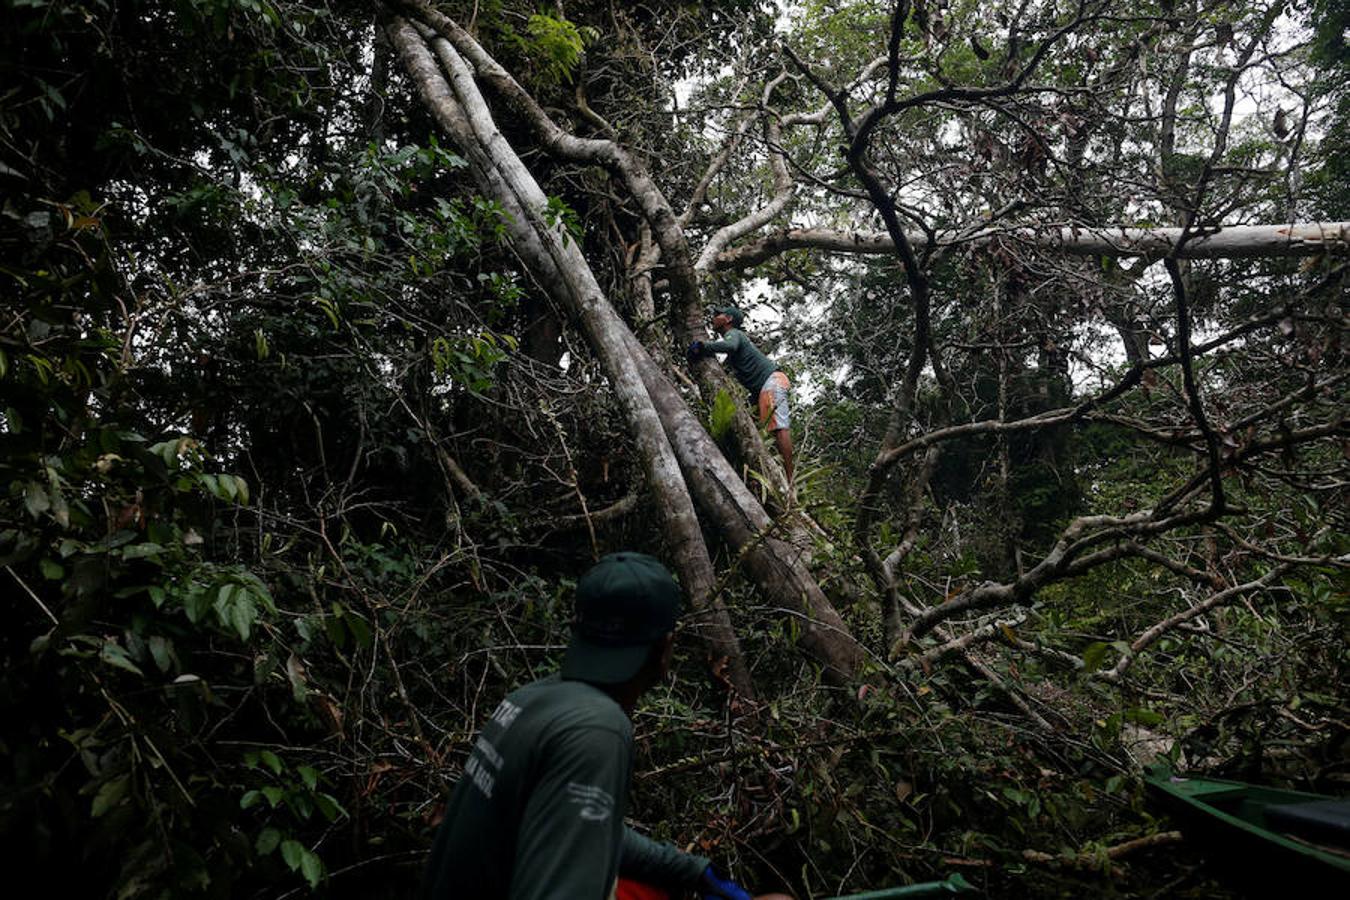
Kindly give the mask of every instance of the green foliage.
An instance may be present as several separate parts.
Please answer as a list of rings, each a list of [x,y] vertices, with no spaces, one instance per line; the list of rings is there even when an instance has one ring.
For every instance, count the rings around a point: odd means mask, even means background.
[[[532,62],[542,82],[546,85],[570,84],[586,47],[598,39],[600,33],[591,26],[579,26],[564,18],[554,16],[542,10],[528,17],[523,34],[506,25],[502,26],[504,35],[518,51]]]
[[[556,18],[542,12],[529,17],[526,28],[527,39],[526,50],[539,58],[543,73],[546,78],[558,83],[571,81],[576,66],[586,45],[596,40],[598,36],[596,29],[586,26],[579,27],[564,19]]]
[[[6,202],[0,214],[0,281],[13,302],[0,330],[0,563],[16,599],[3,643],[0,743],[16,762],[0,779],[0,825],[53,893],[231,897],[289,886],[317,886],[349,853],[356,780],[318,745],[360,722],[341,689],[391,627],[405,627],[372,598],[428,582],[418,543],[395,539],[388,516],[417,535],[418,514],[402,516],[402,483],[435,483],[436,449],[419,422],[382,417],[394,392],[424,405],[491,391],[516,344],[509,332],[520,289],[488,258],[503,229],[496,206],[447,190],[464,162],[421,134],[390,142],[334,141],[304,109],[334,102],[350,80],[348,49],[370,32],[367,11],[240,2],[182,3],[173,9],[133,3],[11,5],[17,28],[1,39],[14,76],[0,110]],[[357,456],[382,477],[353,514],[329,489],[328,460]],[[388,672],[359,679],[384,698]],[[330,44],[304,39],[321,19]],[[422,620],[404,633],[434,634]]]
[[[437,337],[431,342],[431,357],[437,374],[450,377],[455,383],[464,385],[471,392],[480,393],[491,387],[495,382],[493,371],[519,344],[511,335],[497,336],[487,331],[475,336],[461,336],[453,338]]]
[[[242,760],[244,768],[252,773],[261,787],[249,788],[239,798],[239,809],[265,811],[266,825],[257,833],[253,847],[259,857],[267,857],[279,848],[281,858],[291,872],[298,872],[312,888],[317,887],[326,872],[321,858],[298,840],[288,837],[288,826],[303,827],[317,813],[330,824],[350,817],[335,796],[319,789],[322,775],[311,766],[301,765],[291,768],[274,751],[246,751]]]
[[[551,228],[559,228],[569,237],[574,240],[579,240],[582,236],[582,226],[577,212],[559,197],[551,196],[547,200],[547,204],[543,213],[546,224]]]
[[[9,0],[0,120],[0,283],[8,302],[0,330],[0,575],[13,597],[0,641],[0,826],[49,891],[62,896],[239,897],[310,891],[366,897],[411,893],[441,797],[482,714],[511,686],[551,671],[567,632],[571,584],[597,548],[665,547],[649,516],[622,512],[643,478],[599,368],[506,251],[503,207],[469,192],[465,160],[442,145],[372,33],[369,5],[218,0],[49,3]],[[1034,733],[1004,693],[951,659],[902,671],[872,660],[864,687],[847,697],[792,649],[807,633],[801,619],[769,606],[729,566],[718,581],[762,690],[755,717],[726,706],[687,647],[674,685],[639,709],[636,815],[656,833],[823,895],[945,873],[948,857],[979,863],[992,896],[1099,892],[1096,876],[1028,869],[1023,849],[1071,855],[1155,830],[1125,759],[1140,728],[1172,741],[1170,754],[1294,777],[1304,758],[1334,772],[1334,742],[1296,723],[1344,721],[1344,698],[1317,686],[1344,682],[1346,594],[1336,571],[1313,568],[1157,644],[1120,691],[1096,678],[1127,650],[1121,641],[1199,594],[1168,573],[1127,560],[1042,589],[984,659],[1060,732]],[[719,75],[672,128],[668,80],[688,71],[777,71],[767,41],[778,15],[755,16],[757,4],[568,4],[569,20],[530,5],[481,3],[481,35],[551,108],[571,109],[578,87],[627,140],[663,163],[662,184],[691,187],[720,117],[760,98]],[[938,601],[964,586],[1013,573],[1082,509],[1120,515],[1154,503],[1193,471],[1191,454],[1109,421],[1083,419],[1051,432],[951,442],[918,509],[922,535],[900,574],[905,599]],[[800,369],[821,388],[807,415],[797,497],[822,529],[811,556],[822,586],[867,648],[886,646],[878,600],[860,574],[852,518],[907,355],[911,308],[893,261],[842,271],[795,253],[772,280],[789,307],[785,328],[812,329]],[[936,264],[935,342],[944,348],[1026,341],[1002,384],[994,352],[956,352],[951,374],[972,392],[955,411],[925,371],[909,429],[1046,410],[1080,395],[1066,362],[1093,354],[1075,327],[1101,317],[1038,260],[952,252]],[[1069,129],[1080,97],[1104,95],[1080,43],[1045,68],[1056,101],[1015,126],[995,111],[914,110],[882,129],[880,161],[936,159],[939,168],[904,191],[950,201],[933,221],[961,223],[1009,198],[1082,202],[1103,222],[1122,210],[1109,186],[1155,166],[1138,134],[1106,133],[1080,166],[1081,188],[1025,165],[1025,129]],[[990,9],[949,3],[947,37],[906,26],[904,90],[1001,83],[1011,61],[1027,59]],[[603,284],[623,284],[612,231],[629,239],[636,219],[600,175],[532,157],[549,198],[540,213],[594,260]],[[1258,472],[1234,468],[1231,494],[1286,554],[1340,555],[1347,549],[1317,502],[1286,488],[1271,501]],[[813,3],[789,37],[833,79],[875,55],[890,5]],[[1209,329],[1264,311],[1274,283],[1259,271],[1196,267],[1234,293],[1200,303]],[[1163,53],[1141,18],[1093,34],[1106,65]],[[1302,391],[1310,354],[1336,351],[1301,335],[1270,348],[1280,395]],[[1189,564],[1258,575],[1267,563],[1237,550],[1208,558],[1209,530],[1177,534]],[[711,196],[728,215],[763,185],[764,167],[732,159]],[[1130,869],[1117,892],[1154,891],[1195,862],[1184,856]],[[1318,89],[1339,99],[1340,31],[1317,26]],[[1234,161],[1256,171],[1283,147],[1253,130],[1234,137]],[[1112,411],[1155,419],[1176,388],[1162,382]],[[1323,209],[1343,202],[1333,139],[1320,148]],[[1265,376],[1201,366],[1221,402]],[[1167,304],[1147,285],[1130,288],[1142,321],[1165,330]],[[797,320],[816,278],[829,289],[825,328]],[[789,78],[773,96],[775,109],[820,102],[803,79]],[[796,160],[838,151],[831,135],[784,137]],[[855,210],[801,195],[806,215],[855,225]],[[737,400],[721,391],[710,408],[710,431],[724,438]],[[1185,134],[1168,172],[1183,179],[1203,156]],[[1032,3],[1025,34],[1047,34],[1062,8]],[[876,524],[887,545],[909,524],[898,515]],[[1302,462],[1332,470],[1335,449]],[[901,510],[905,478],[884,501]],[[596,536],[577,526],[583,500]]]
[[[723,440],[730,430],[737,411],[737,404],[728,391],[724,389],[717,392],[710,411],[710,418],[709,429],[714,438],[718,440]]]
[[[1317,151],[1319,166],[1312,172],[1309,180],[1312,194],[1316,197],[1326,219],[1341,219],[1350,214],[1350,139],[1350,91],[1345,87],[1350,70],[1350,45],[1347,41],[1347,31],[1350,27],[1350,5],[1343,0],[1315,0],[1311,20],[1315,24],[1311,59],[1317,74],[1313,87],[1329,106],[1329,113],[1325,121],[1325,131]]]

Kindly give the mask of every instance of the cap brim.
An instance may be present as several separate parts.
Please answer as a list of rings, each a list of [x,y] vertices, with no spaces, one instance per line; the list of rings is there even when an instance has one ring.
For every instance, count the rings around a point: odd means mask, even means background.
[[[562,665],[561,674],[563,678],[601,684],[619,684],[627,681],[637,674],[649,656],[652,644],[612,647],[593,644],[574,636],[570,643]]]

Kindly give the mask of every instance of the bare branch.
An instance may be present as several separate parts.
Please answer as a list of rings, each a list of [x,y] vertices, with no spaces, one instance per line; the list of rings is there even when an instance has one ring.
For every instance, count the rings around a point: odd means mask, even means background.
[[[1202,615],[1210,610],[1247,594],[1262,590],[1274,583],[1294,567],[1289,564],[1280,564],[1255,580],[1219,591],[1200,603],[1162,620],[1139,635],[1111,669],[1098,673],[1102,679],[1113,682],[1119,681],[1142,652],[1173,629]]]
[[[1159,259],[1169,255],[1184,259],[1305,257],[1350,252],[1350,222],[1221,226],[1195,233],[1182,243],[1183,228],[1141,228],[1122,226],[1078,226],[1038,225],[985,229],[968,235],[959,231],[937,231],[935,249],[947,251],[966,246],[978,249],[1000,239],[1023,243],[1040,250],[1092,257]],[[826,229],[796,229],[777,232],[765,238],[722,251],[713,267],[719,271],[750,268],[787,251],[809,249],[848,255],[889,255],[895,253],[895,244],[885,232],[845,232]],[[911,244],[926,244],[926,235],[910,232],[906,235]]]

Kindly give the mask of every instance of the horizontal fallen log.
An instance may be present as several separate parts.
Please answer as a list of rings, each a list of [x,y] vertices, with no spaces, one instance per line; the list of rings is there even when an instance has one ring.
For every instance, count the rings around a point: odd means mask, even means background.
[[[906,235],[916,250],[987,246],[996,241],[1077,255],[1090,256],[1163,258],[1171,252],[1183,233],[1180,227],[1145,228],[1117,226],[1095,227],[1054,225],[993,228],[962,232],[936,232],[930,248],[928,235],[918,232]],[[1350,222],[1237,225],[1195,231],[1182,247],[1179,256],[1190,259],[1300,257],[1329,252],[1350,253]],[[793,229],[780,231],[759,240],[728,249],[718,256],[713,268],[724,271],[749,268],[790,250],[810,249],[839,254],[895,254],[895,244],[885,232],[860,231],[853,232],[824,229]]]

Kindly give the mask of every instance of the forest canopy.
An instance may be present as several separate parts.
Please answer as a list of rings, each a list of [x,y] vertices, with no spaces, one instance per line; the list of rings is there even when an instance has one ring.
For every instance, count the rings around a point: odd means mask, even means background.
[[[568,636],[574,580],[605,552],[629,548],[659,556],[679,578],[687,607],[673,679],[638,707],[632,820],[653,835],[725,859],[750,882],[820,897],[961,874],[993,895],[1226,896],[1139,787],[1149,762],[1343,796],[1349,781],[1346,288],[1350,277],[1350,7],[1342,0],[1100,0],[645,3],[386,0],[0,0],[0,578],[7,598],[0,683],[0,822],[8,845],[55,894],[137,897],[407,896],[477,728],[507,690],[555,669]],[[743,389],[715,357],[686,354],[726,304],[791,380],[796,470],[791,482]]]

